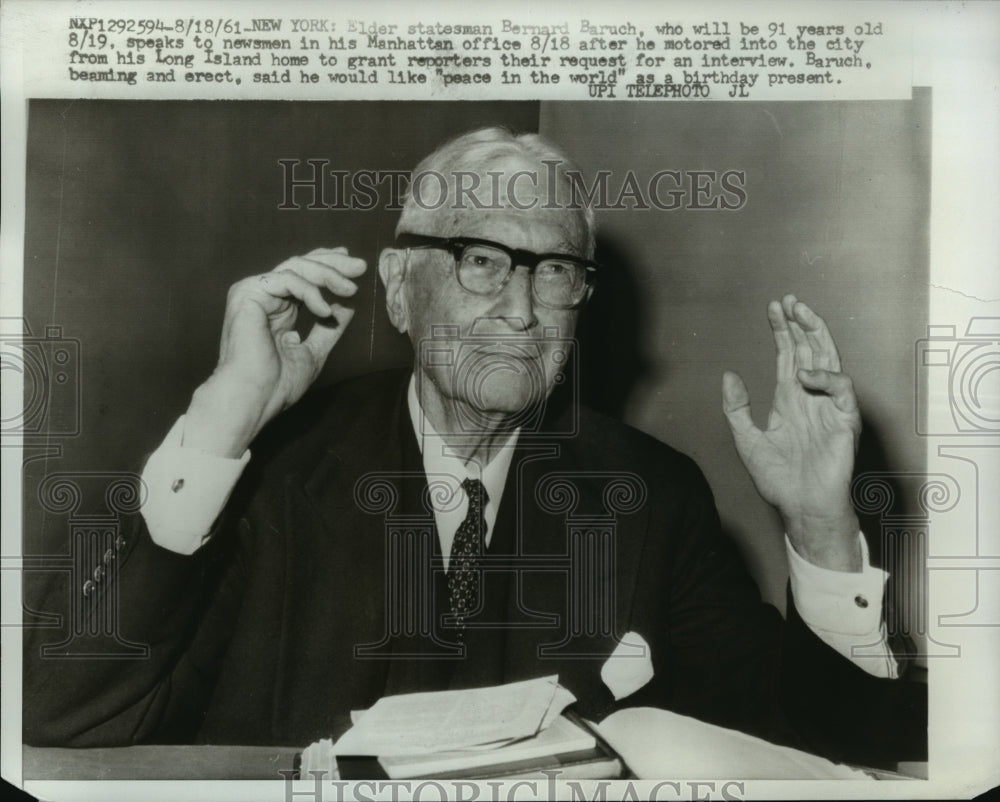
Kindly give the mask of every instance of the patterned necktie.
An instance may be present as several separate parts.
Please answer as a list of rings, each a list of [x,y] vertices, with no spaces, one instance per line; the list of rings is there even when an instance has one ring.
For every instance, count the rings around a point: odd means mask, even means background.
[[[451,611],[456,617],[456,626],[460,637],[464,629],[466,617],[477,608],[479,601],[480,579],[479,561],[482,554],[486,530],[484,510],[489,498],[481,481],[467,478],[461,484],[469,500],[467,515],[458,528],[452,545],[448,575],[448,583]]]

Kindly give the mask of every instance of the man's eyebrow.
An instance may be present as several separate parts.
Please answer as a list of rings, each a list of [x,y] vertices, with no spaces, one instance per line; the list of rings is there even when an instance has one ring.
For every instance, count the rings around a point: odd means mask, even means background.
[[[531,251],[535,253],[558,254],[568,256],[572,256],[580,259],[584,258],[581,254],[579,248],[567,240],[560,240],[550,248],[547,248],[543,250]]]
[[[582,258],[580,250],[570,239],[560,239],[551,247],[537,250],[529,249],[521,249],[513,248],[509,245],[499,240],[474,236],[465,237],[460,234],[452,238],[457,239],[478,239],[485,242],[491,242],[515,250],[528,250],[534,253],[547,253],[560,254]]]

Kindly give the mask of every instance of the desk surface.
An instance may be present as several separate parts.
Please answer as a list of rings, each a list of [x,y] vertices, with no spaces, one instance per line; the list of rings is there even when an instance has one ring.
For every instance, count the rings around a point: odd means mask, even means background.
[[[301,751],[301,747],[274,747],[187,745],[157,745],[117,748],[82,749],[23,747],[23,777],[29,780],[223,780],[283,780],[284,776],[278,772],[292,770],[295,754]]]
[[[207,745],[151,745],[117,748],[84,749],[23,747],[23,778],[29,780],[283,780],[286,776],[279,772],[293,770],[295,754],[302,750],[297,747],[218,746]],[[927,779],[927,763],[907,763],[899,765],[899,773],[868,769],[863,769],[876,779]]]

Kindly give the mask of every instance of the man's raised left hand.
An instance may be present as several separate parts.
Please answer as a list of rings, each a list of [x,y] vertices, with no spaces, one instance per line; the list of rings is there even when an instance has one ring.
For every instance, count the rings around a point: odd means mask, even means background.
[[[751,416],[749,395],[745,383],[736,373],[726,371],[723,378],[723,406],[740,456],[761,496],[778,509],[792,545],[801,556],[818,566],[839,571],[861,571],[861,554],[857,539],[859,524],[850,500],[850,487],[861,420],[851,378],[841,372],[840,356],[824,320],[792,295],[771,302],[767,310],[777,352],[777,384],[765,431],[756,426]]]

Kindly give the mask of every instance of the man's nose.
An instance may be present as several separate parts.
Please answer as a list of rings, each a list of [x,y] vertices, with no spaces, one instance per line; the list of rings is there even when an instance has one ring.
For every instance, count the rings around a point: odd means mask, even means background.
[[[532,277],[528,268],[523,266],[517,266],[498,298],[497,315],[503,317],[511,327],[517,330],[529,330],[538,324],[538,320],[535,314],[535,303],[532,284]]]

